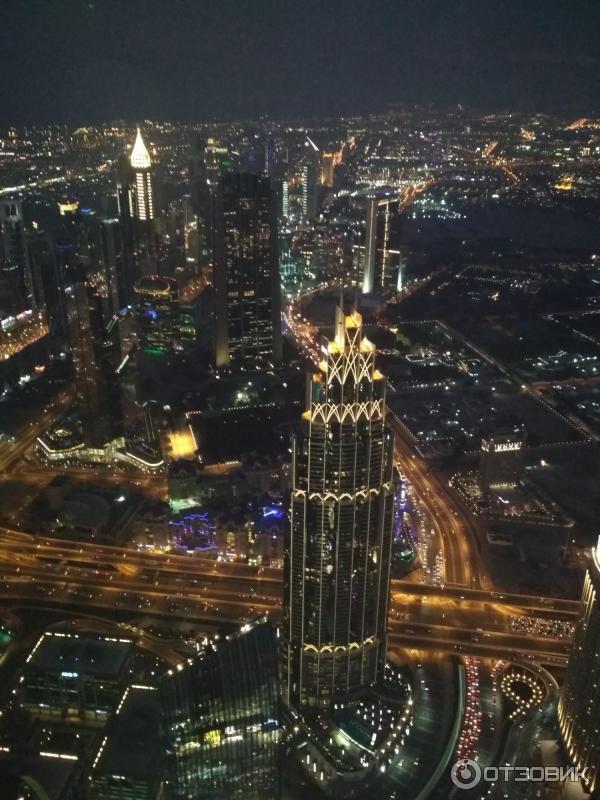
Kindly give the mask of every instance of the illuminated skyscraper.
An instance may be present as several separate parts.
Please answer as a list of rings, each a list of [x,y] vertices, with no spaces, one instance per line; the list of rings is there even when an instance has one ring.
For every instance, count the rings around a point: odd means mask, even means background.
[[[20,201],[12,199],[3,199],[0,205],[0,269],[6,282],[2,306],[7,306],[6,310],[12,313],[19,313],[27,309],[36,307],[35,289],[31,272],[26,243],[22,207]]]
[[[118,436],[122,435],[122,421],[120,405],[120,395],[116,372],[120,359],[119,341],[115,338],[118,332],[105,326],[102,310],[102,299],[93,287],[79,280],[66,299],[70,323],[70,341],[73,360],[77,401],[82,427],[84,445],[89,448],[101,450]]]
[[[163,679],[161,693],[171,795],[173,800],[278,800],[280,793],[279,760],[279,686],[274,628],[267,618],[246,625],[236,634],[208,642],[199,656]]]
[[[306,140],[306,151],[304,157],[304,163],[302,171],[302,216],[304,221],[313,221],[317,215],[318,209],[319,190],[321,167],[320,152],[316,144],[307,135]]]
[[[131,262],[127,254],[122,227],[118,218],[102,219],[100,226],[101,240],[101,257],[105,270],[106,280],[110,295],[112,312],[115,314],[131,301],[132,293],[133,277],[131,273]]]
[[[156,168],[138,127],[135,141],[129,156],[124,156],[117,162],[117,198],[123,248],[123,261],[124,273],[127,278],[128,292],[131,293],[133,282],[143,275],[150,275],[159,272],[159,252],[157,186]]]
[[[370,197],[367,202],[365,241],[363,255],[363,282],[362,289],[363,293],[370,293],[380,291],[393,286],[394,282],[393,270],[399,253],[390,249],[390,236],[392,219],[398,209],[398,198],[382,198]]]
[[[219,192],[222,170],[232,168],[228,150],[212,137],[207,140],[199,137],[194,144],[192,155],[192,201],[194,210],[198,218],[198,235],[202,266],[208,280],[212,282],[217,255],[218,235],[219,228],[218,217],[220,209]]]
[[[579,770],[587,770],[586,789],[596,798],[600,784],[600,540],[591,556],[584,582],[582,598],[583,609],[575,633],[574,643],[567,670],[566,678],[558,706],[559,726],[564,745],[570,759]]]
[[[266,176],[272,179],[276,179],[277,167],[277,148],[276,143],[273,137],[271,136],[266,138],[264,146],[264,172]]]
[[[341,163],[342,151],[340,150],[335,152],[323,152],[321,156],[321,171],[320,180],[321,184],[332,188],[334,182],[335,168]]]
[[[228,149],[217,140],[209,137],[206,144],[205,159],[206,176],[209,183],[214,184],[218,182],[222,170],[231,168],[232,164]]]
[[[284,179],[281,184],[281,214],[286,221],[289,217],[289,183],[287,179]]]
[[[302,171],[302,216],[305,221],[312,221],[316,217],[318,208],[319,174],[318,153],[310,152],[308,155]]]
[[[227,173],[221,177],[220,188],[215,197],[216,211],[213,217],[215,258],[213,277],[215,296],[215,362],[218,367],[228,366],[250,370],[259,368],[281,361],[281,332],[276,201],[268,178],[242,173]]]
[[[302,416],[303,430],[294,443],[289,539],[286,544],[284,581],[283,658],[284,695],[288,704],[326,707],[336,700],[375,684],[380,677],[386,654],[386,636],[394,514],[393,437],[385,424],[385,379],[375,368],[375,348],[362,333],[362,320],[357,311],[346,317],[338,307],[335,339],[322,345],[323,360],[310,382],[308,409]]]
[[[152,221],[155,217],[155,194],[152,170],[152,160],[144,142],[138,126],[135,142],[130,158],[131,167],[133,172],[132,215],[135,219],[143,221]]]
[[[49,292],[50,296],[57,291],[56,283],[53,279],[55,273],[54,244],[51,236],[38,225],[27,230],[26,239],[27,254],[33,280],[36,308],[45,310],[48,323],[51,328],[51,315],[48,305],[48,298],[47,287],[49,283],[53,283]]]

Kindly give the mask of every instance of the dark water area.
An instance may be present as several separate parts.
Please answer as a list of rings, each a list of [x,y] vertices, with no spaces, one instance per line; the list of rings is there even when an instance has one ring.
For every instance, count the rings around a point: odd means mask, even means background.
[[[445,240],[452,251],[458,242],[464,247],[463,240],[470,244],[475,242],[480,246],[488,244],[496,248],[503,242],[509,252],[514,248],[536,251],[555,251],[560,254],[570,250],[574,253],[600,251],[600,211],[597,220],[581,216],[562,208],[514,207],[491,206],[485,208],[469,209],[463,220],[404,219],[401,234],[408,246],[426,249],[428,242],[438,246]]]
[[[476,209],[469,212],[465,225],[486,238],[509,238],[516,242],[527,245],[549,247],[560,249],[600,248],[600,221],[583,218],[562,209],[533,207],[521,208],[499,208]]]

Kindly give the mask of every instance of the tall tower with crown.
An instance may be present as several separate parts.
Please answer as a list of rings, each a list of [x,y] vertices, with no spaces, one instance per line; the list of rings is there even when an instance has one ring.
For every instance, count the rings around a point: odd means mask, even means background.
[[[290,529],[285,551],[283,646],[284,697],[289,705],[327,708],[336,700],[344,700],[378,682],[385,662],[394,502],[393,436],[386,426],[385,379],[375,366],[375,346],[363,335],[361,315],[355,311],[347,316],[337,307],[334,340],[321,343],[323,359],[309,383],[308,407],[302,416],[302,432],[294,442]]]
[[[131,216],[141,221],[152,221],[155,217],[155,194],[151,156],[145,144],[139,126],[130,158],[131,167],[133,172],[133,182],[131,198],[132,205],[131,210]]]

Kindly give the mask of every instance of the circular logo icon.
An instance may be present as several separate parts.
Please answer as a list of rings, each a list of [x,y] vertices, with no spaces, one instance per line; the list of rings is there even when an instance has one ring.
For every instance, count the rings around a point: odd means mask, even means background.
[[[471,759],[461,759],[452,766],[451,773],[451,779],[454,785],[463,789],[469,789],[474,787],[479,784],[482,774],[482,770],[478,763]]]

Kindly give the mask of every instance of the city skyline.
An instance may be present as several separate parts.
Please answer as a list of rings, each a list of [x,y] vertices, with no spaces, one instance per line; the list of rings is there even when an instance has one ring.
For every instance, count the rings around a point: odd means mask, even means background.
[[[197,1],[29,0],[3,12],[0,42],[7,68],[0,93],[0,788],[3,800],[509,800],[597,800],[600,744],[600,224],[600,7],[596,3],[450,0]]]

